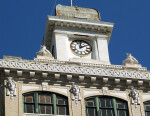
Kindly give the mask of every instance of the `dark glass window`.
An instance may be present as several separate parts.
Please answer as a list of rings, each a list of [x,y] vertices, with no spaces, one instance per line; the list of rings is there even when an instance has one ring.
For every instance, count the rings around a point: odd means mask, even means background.
[[[97,116],[96,107],[96,102],[94,98],[90,98],[86,100],[86,108],[87,116]]]
[[[34,98],[34,94],[28,94],[24,96],[24,112],[27,113],[34,113],[35,111],[35,105]]]
[[[129,116],[128,111],[128,109],[127,102],[124,101],[116,98],[110,97],[103,97],[95,96],[97,97],[93,97],[87,98],[85,99],[86,111],[86,116]]]
[[[146,116],[150,116],[150,101],[148,101],[144,102],[145,115]]]
[[[27,93],[23,95],[24,107],[24,113],[32,113],[47,114],[64,115],[69,115],[68,106],[68,101],[67,97],[57,94],[53,93],[41,92],[34,92],[32,93]]]
[[[56,95],[56,99],[57,113],[59,115],[63,115],[68,114],[68,110],[67,103],[68,105],[67,99],[61,96]]]
[[[116,99],[116,103],[117,111],[118,116],[127,116],[128,115],[127,108],[128,110],[127,103],[118,99]]]

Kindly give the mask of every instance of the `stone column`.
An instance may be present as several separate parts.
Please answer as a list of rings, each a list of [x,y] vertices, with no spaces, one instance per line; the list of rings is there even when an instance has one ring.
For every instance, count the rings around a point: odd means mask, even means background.
[[[106,64],[110,64],[109,55],[108,49],[108,45],[106,37],[97,37],[97,42],[98,50],[99,60],[105,62]]]

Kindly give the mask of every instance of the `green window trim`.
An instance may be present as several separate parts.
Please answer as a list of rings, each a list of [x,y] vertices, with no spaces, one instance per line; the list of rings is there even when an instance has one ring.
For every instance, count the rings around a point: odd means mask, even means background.
[[[145,116],[149,116],[150,114],[150,101],[146,101],[145,103],[144,101],[144,104]]]
[[[23,111],[24,113],[45,114],[47,115],[48,114],[48,115],[64,115],[64,116],[68,116],[69,115],[69,108],[68,108],[68,98],[62,95],[59,94],[56,94],[56,93],[51,93],[51,92],[41,92],[39,91],[39,92],[29,92],[29,93],[25,93],[22,95],[22,100],[23,100]],[[46,97],[44,97],[44,99],[43,100],[45,100],[45,102],[43,103],[41,101],[42,98],[41,97],[42,94],[43,96],[48,96],[50,101],[49,102],[47,102],[47,98]],[[40,108],[42,108],[42,106],[44,106],[44,110],[46,110],[45,112],[46,112],[46,113],[42,113],[40,112]],[[27,108],[28,106],[27,105],[30,105],[30,107],[32,106],[32,108],[31,108],[32,110],[31,110],[32,112],[27,111]],[[65,111],[63,110],[65,112],[65,114],[61,114],[62,112],[61,113],[62,109],[60,109],[60,106],[61,106],[61,108],[64,108],[65,109]],[[51,113],[47,113],[47,107],[49,106],[51,108],[49,109]],[[57,101],[60,102],[60,103],[57,103]],[[29,99],[28,100],[26,100],[29,97]],[[62,98],[62,99],[59,99],[59,98]],[[61,102],[64,104],[61,104]],[[29,110],[30,108],[28,108]],[[61,110],[60,112],[59,110]],[[29,99],[31,99],[29,100]],[[39,97],[40,97],[40,98]],[[58,98],[58,99],[57,98]],[[60,100],[60,101],[59,100]],[[61,101],[62,100],[62,101]],[[60,113],[60,114],[59,114]]]
[[[111,116],[123,116],[120,114],[120,110],[122,113],[122,110],[125,114],[125,116],[129,116],[128,106],[126,101],[116,98],[112,97],[104,96],[95,96],[91,97],[85,98],[85,104],[86,112],[86,116],[104,116],[104,114],[103,115],[102,110],[111,110],[111,113],[113,113]],[[103,99],[108,100],[110,103],[110,107],[108,104],[106,108],[107,101],[105,104],[105,107],[103,103],[103,106],[99,106],[101,105],[100,104],[102,105],[101,100]],[[88,113],[90,112],[90,108],[93,109],[92,113],[94,114],[92,114]],[[123,109],[121,106],[119,107],[120,104],[124,104],[124,105]],[[93,101],[93,105],[91,105],[92,103]],[[87,104],[90,103],[90,105]],[[111,115],[109,114],[108,116],[109,116]],[[96,109],[95,111],[94,108]],[[106,113],[105,115],[106,116]]]

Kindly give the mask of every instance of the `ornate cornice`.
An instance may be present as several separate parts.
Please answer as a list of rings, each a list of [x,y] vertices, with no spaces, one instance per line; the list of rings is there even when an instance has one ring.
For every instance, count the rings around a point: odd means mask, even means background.
[[[85,76],[88,75],[98,76],[107,77],[113,77],[122,78],[131,79],[146,80],[150,80],[150,72],[146,71],[142,71],[132,70],[122,69],[121,67],[117,69],[110,67],[112,68],[106,67],[100,67],[88,66],[84,64],[85,65],[72,65],[71,63],[69,64],[64,63],[64,62],[59,64],[53,63],[44,63],[36,61],[26,61],[28,60],[23,61],[3,60],[1,58],[0,63],[0,68],[6,69],[26,70],[33,71],[37,72],[36,71],[58,73],[70,74],[85,75]]]

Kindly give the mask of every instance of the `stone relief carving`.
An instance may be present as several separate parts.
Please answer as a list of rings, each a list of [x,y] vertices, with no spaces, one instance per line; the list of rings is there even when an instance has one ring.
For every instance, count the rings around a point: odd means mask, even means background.
[[[55,64],[49,63],[51,64],[45,63],[34,62],[20,61],[10,61],[0,60],[0,67],[13,68],[33,70],[51,71],[56,71],[60,73],[63,72],[63,73],[67,73],[84,74],[97,75],[101,76],[110,77],[119,77],[119,78],[123,77],[128,78],[145,79],[150,79],[150,73],[148,72],[131,71],[123,70],[113,69],[99,68],[85,67],[81,68],[80,66],[75,66],[59,64]]]
[[[15,80],[14,82],[13,77],[9,77],[7,78],[8,80],[6,82],[6,95],[11,97],[9,98],[12,99],[13,99],[14,96],[16,96],[16,85],[17,87]]]
[[[74,85],[76,84],[73,82],[70,90],[72,100],[74,100],[76,105],[78,105],[78,101],[81,100],[80,91],[80,89],[78,85]]]
[[[137,105],[140,104],[139,93],[136,89],[133,88],[135,87],[131,87],[131,90],[129,95],[131,99],[131,103],[135,105],[136,109],[137,107]]]

